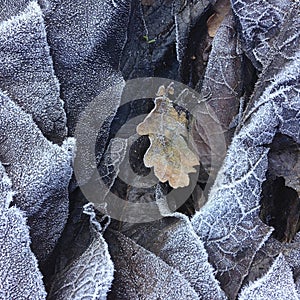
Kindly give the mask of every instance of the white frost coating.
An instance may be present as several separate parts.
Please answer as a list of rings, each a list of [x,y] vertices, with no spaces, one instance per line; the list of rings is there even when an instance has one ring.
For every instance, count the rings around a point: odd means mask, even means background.
[[[245,276],[256,252],[272,231],[258,219],[259,203],[262,183],[265,179],[265,175],[268,165],[268,148],[263,146],[271,143],[275,134],[278,130],[297,139],[299,135],[299,114],[295,109],[299,100],[299,60],[295,60],[284,68],[272,81],[255,104],[255,108],[251,113],[248,123],[244,125],[240,131],[233,139],[222,168],[219,173],[215,183],[211,190],[207,204],[193,217],[192,222],[195,231],[205,243],[210,258],[219,274],[228,274],[230,282],[225,289],[229,295],[234,298]]]
[[[120,1],[102,0],[97,1],[91,0],[49,0],[50,5],[50,9],[45,11],[45,18],[48,41],[51,48],[56,73],[61,85],[61,89],[62,93],[68,120],[69,135],[73,135],[80,114],[86,107],[91,102],[102,92],[110,87],[114,87],[119,84],[122,79],[119,69],[119,63],[122,51],[126,38],[126,33],[130,9],[130,0],[124,0]],[[115,114],[120,102],[120,97],[112,96],[106,103],[102,103],[100,106],[107,109],[102,113],[105,118]]]
[[[248,115],[251,115],[253,111],[257,110],[257,108],[261,106],[265,103],[272,101],[278,104],[275,109],[278,114],[282,113],[282,109],[285,105],[289,108],[299,110],[300,108],[300,100],[299,102],[300,92],[299,74],[300,72],[300,50],[295,55],[295,59],[289,63],[286,67],[273,77],[272,83],[267,87],[261,97],[256,101],[254,106]],[[292,85],[289,83],[293,83]]]
[[[264,300],[268,299],[285,300],[295,300],[299,299],[297,294],[292,272],[284,258],[282,254],[280,254],[275,261],[266,275],[252,283],[248,286],[243,289],[238,299],[241,300]]]
[[[90,222],[92,238],[92,242],[88,248],[77,260],[73,262],[58,274],[56,276],[53,282],[48,299],[63,300],[79,300],[83,299],[96,300],[105,300],[113,280],[114,267],[108,251],[108,246],[98,229],[102,226],[95,220],[95,214],[90,209],[92,208],[85,206],[86,213],[90,215]]]
[[[1,137],[0,150],[2,162],[7,164],[6,169],[13,183],[13,187],[16,192],[16,202],[29,216],[38,211],[44,202],[50,201],[51,196],[57,195],[61,192],[66,191],[72,172],[71,166],[73,158],[73,153],[74,139],[69,139],[65,142],[63,148],[53,144],[46,139],[33,121],[30,115],[27,114],[0,91],[0,135]]]
[[[183,50],[181,48],[180,42],[179,29],[178,20],[177,20],[178,18],[176,14],[174,15],[175,29],[175,35],[176,39],[175,43],[176,49],[176,57],[178,62],[181,63],[182,59],[182,54]]]
[[[177,270],[166,263],[154,254],[142,247],[120,233],[116,232],[109,232],[108,242],[111,247],[110,250],[116,269],[114,283],[114,287],[112,291],[111,299],[124,299],[137,300],[144,299],[151,300],[164,299],[168,300],[183,299],[195,300],[199,299],[196,292],[190,284]]]
[[[241,26],[242,33],[244,40],[244,46],[247,53],[255,66],[260,69],[265,66],[269,58],[270,52],[274,42],[274,37],[276,37],[280,29],[284,23],[284,19],[290,10],[293,4],[292,1],[282,0],[283,1],[271,0],[267,1],[259,0],[231,0],[233,11],[238,18]]]
[[[208,256],[203,244],[192,228],[189,221],[183,221],[182,219],[176,227],[171,229],[167,234],[167,239],[164,243],[160,251],[157,255],[171,266],[179,271],[184,278],[188,281],[198,294],[199,299],[216,299],[221,300],[227,299],[214,275],[214,270],[208,262]]]
[[[66,124],[66,117],[62,101],[59,97],[59,84],[53,70],[53,64],[47,40],[44,22],[42,12],[38,4],[33,0],[20,15],[14,16],[10,19],[0,24],[0,89],[5,90],[12,100],[33,117],[33,119],[46,137],[55,142],[61,143],[66,136],[67,131]]]
[[[183,277],[188,281],[197,293],[199,298],[204,300],[209,299],[215,299],[222,300],[227,299],[214,275],[214,270],[208,261],[208,256],[203,244],[194,231],[188,217],[180,213],[168,213],[168,206],[165,198],[161,192],[157,188],[156,195],[156,202],[158,205],[163,216],[174,217],[178,218],[178,222],[173,225],[156,238],[161,241],[159,251],[155,251],[155,248],[150,250],[172,267],[178,270]]]
[[[12,184],[11,181],[7,175],[3,166],[0,161],[0,194],[1,198],[0,209],[1,214],[4,209],[8,208],[11,203],[12,202],[14,193],[13,193],[11,188]]]
[[[0,250],[0,299],[12,299],[16,300],[27,299],[37,300],[46,299],[46,294],[42,279],[42,276],[38,268],[37,261],[30,248],[29,230],[26,224],[26,220],[22,213],[18,208],[14,207],[9,208],[9,205],[12,200],[12,196],[11,183],[0,162]]]
[[[12,181],[13,189],[15,193],[14,202],[19,208],[25,211],[31,229],[32,247],[39,260],[44,260],[52,251],[63,229],[68,216],[68,186],[72,173],[72,164],[74,152],[74,139],[67,139],[61,147],[53,144],[46,139],[33,121],[30,115],[27,114],[11,100],[0,92],[0,149],[1,161],[6,167],[7,172]]]

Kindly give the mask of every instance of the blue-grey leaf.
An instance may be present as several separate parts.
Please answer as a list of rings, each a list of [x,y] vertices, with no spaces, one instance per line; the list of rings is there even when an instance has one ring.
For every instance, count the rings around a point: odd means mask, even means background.
[[[107,297],[107,293],[110,289],[113,278],[114,267],[109,254],[107,245],[100,231],[102,226],[95,220],[94,212],[92,210],[90,219],[91,243],[84,253],[77,259],[68,265],[57,274],[56,274],[51,286],[48,299],[63,300],[79,300],[83,299],[98,300],[105,300]]]
[[[42,11],[36,2],[32,1],[22,12],[6,21],[0,22],[0,88],[8,94],[12,100],[16,102],[23,110],[32,115],[33,119],[47,138],[58,143],[62,143],[67,134],[66,119],[66,115],[63,107],[63,103],[59,96],[59,84],[54,72],[52,59],[50,55],[50,50],[48,45]]]
[[[241,300],[255,300],[276,299],[295,300],[299,299],[296,289],[294,281],[292,271],[281,253],[274,262],[266,275],[245,287],[241,292],[238,299]]]
[[[69,0],[65,1],[57,0],[49,0],[48,6],[44,9],[47,34],[49,44],[52,50],[51,54],[53,58],[55,71],[61,85],[61,94],[64,101],[68,120],[69,133],[73,136],[78,117],[88,104],[103,91],[121,81],[122,77],[118,70],[121,54],[125,41],[130,8],[130,0],[124,0],[113,1],[103,0],[97,1]],[[109,114],[114,115],[121,99],[112,97],[109,104],[104,102],[102,106],[108,105],[112,108]]]
[[[0,22],[3,21],[7,20],[16,15],[20,14],[27,6],[30,1],[31,0],[2,0],[0,4]]]
[[[271,50],[281,29],[284,25],[286,21],[285,17],[287,16],[292,7],[293,3],[294,2],[286,0],[280,1],[273,0],[269,1],[257,0],[253,1],[249,0],[231,0],[233,10],[240,24],[241,31],[245,50],[252,63],[260,70],[266,65],[270,57]]]
[[[7,172],[12,181],[13,189],[15,192],[14,202],[19,208],[25,212],[31,229],[32,247],[39,260],[44,260],[52,251],[65,225],[68,214],[68,186],[72,173],[72,165],[74,146],[74,139],[67,139],[61,147],[52,143],[47,140],[29,115],[2,93],[0,93],[0,161],[5,164]]]
[[[0,245],[0,296],[1,299],[15,299],[13,300],[30,299],[37,300],[46,299],[46,292],[43,283],[41,274],[38,268],[38,264],[36,259],[30,248],[30,244],[29,229],[26,224],[26,219],[23,212],[15,207],[9,207],[13,197],[13,193],[10,180],[5,172],[5,170],[0,162]]]
[[[116,270],[111,292],[108,296],[108,299],[119,300],[140,300],[165,299],[169,300],[178,299],[199,299],[195,291],[187,280],[175,269],[167,264],[161,259],[154,254],[150,252],[119,232],[108,230],[105,236],[108,242],[110,251]]]
[[[296,60],[292,65],[288,65],[273,81],[258,100],[257,111],[253,113],[248,124],[243,127],[235,137],[230,147],[222,169],[211,192],[208,203],[195,216],[192,221],[196,231],[205,242],[211,260],[219,273],[217,277],[222,282],[220,278],[227,274],[231,279],[226,286],[227,291],[233,299],[243,279],[247,275],[249,266],[256,252],[269,235],[270,230],[259,220],[258,216],[261,185],[265,178],[265,173],[267,169],[267,158],[268,148],[262,146],[271,143],[277,129],[281,130],[283,124],[288,124],[289,117],[282,108],[286,106],[292,109],[299,99],[299,90],[297,86],[299,79],[299,61]],[[300,130],[291,123],[289,128],[291,132]]]
[[[224,292],[220,289],[219,283],[215,278],[213,269],[208,260],[208,256],[203,244],[192,228],[189,220],[186,217],[183,216],[168,226],[166,226],[161,230],[156,230],[156,234],[154,240],[150,234],[145,238],[147,242],[146,248],[160,258],[170,266],[180,272],[180,273],[191,285],[198,295],[199,299],[217,299],[219,300],[226,299]]]

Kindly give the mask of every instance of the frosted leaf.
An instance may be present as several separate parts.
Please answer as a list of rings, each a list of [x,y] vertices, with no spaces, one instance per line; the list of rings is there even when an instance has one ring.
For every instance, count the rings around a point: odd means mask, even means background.
[[[293,273],[296,282],[298,281],[299,283],[300,275],[300,233],[297,233],[294,238],[292,242],[293,243],[288,244],[284,252],[283,253],[285,257],[285,259],[289,265]],[[298,288],[298,292],[300,295],[300,291]]]
[[[299,17],[300,9],[300,3],[296,1],[288,14],[287,14],[286,19],[280,31],[276,37],[276,44],[271,49],[271,53],[269,54],[268,63],[262,71],[260,75],[260,79],[257,83],[244,116],[244,123],[252,115],[250,114],[268,99],[261,97],[261,101],[257,101],[265,90],[274,79],[281,77],[281,82],[285,80],[288,85],[287,87],[296,85],[297,81],[293,80],[293,77],[297,76],[297,60],[299,63],[300,55],[299,51],[300,35],[300,21]],[[299,112],[300,106],[299,101],[293,101],[293,103],[286,102],[281,109],[286,110],[286,115],[289,115],[289,119],[283,127],[282,133],[292,136],[300,144],[300,133],[298,129],[297,115],[299,119]],[[282,76],[278,76],[279,72],[282,74],[284,65],[290,65],[290,67],[285,69],[286,74],[290,80],[286,80]],[[293,128],[294,132],[291,134],[290,129]]]
[[[294,278],[299,299],[300,297],[300,236],[299,231],[294,238],[294,239],[291,244],[287,244],[290,246],[284,251],[284,255],[285,259],[293,272],[293,276]]]
[[[2,0],[0,4],[0,22],[3,21],[5,21],[16,15],[20,13],[26,8],[28,4],[31,0]]]
[[[269,1],[255,0],[256,1],[248,0],[231,0],[233,10],[239,21],[242,33],[242,36],[245,50],[252,62],[260,71],[266,64],[269,59],[274,42],[278,34],[286,21],[285,17],[287,16],[293,5],[292,1],[285,0],[283,1],[279,1],[273,0]]]
[[[300,68],[300,52],[298,51],[294,55],[294,59],[288,59],[284,67],[282,67],[280,71],[274,74],[277,71],[274,67],[278,58],[279,62],[281,57],[280,54],[265,71],[268,75],[268,71],[273,74],[272,79],[267,77],[268,78],[263,77],[260,83],[257,84],[257,88],[251,100],[257,99],[250,108],[244,118],[243,122],[248,122],[248,118],[251,117],[251,114],[258,110],[268,102],[274,103],[274,111],[278,121],[278,132],[286,135],[292,138],[295,142],[300,143],[300,131],[299,129],[300,115],[299,111],[300,107],[299,97],[300,93],[299,72]],[[297,41],[300,42],[300,35]],[[300,19],[299,21],[299,30],[300,28]]]
[[[239,112],[240,102],[240,98],[243,92],[244,81],[243,62],[242,54],[239,49],[240,46],[234,26],[233,16],[229,13],[225,18],[218,30],[212,44],[212,49],[210,54],[204,79],[201,91],[205,104],[210,108],[205,110],[198,108],[193,114],[195,118],[192,129],[192,134],[201,163],[205,170],[212,176],[216,174],[221,165],[226,153],[226,147],[230,142],[234,131],[230,129],[230,125]],[[213,114],[206,113],[211,110]],[[207,129],[203,128],[207,125]]]
[[[1,199],[0,208],[1,214],[4,209],[8,208],[12,201],[13,193],[12,189],[11,188],[11,181],[8,177],[3,166],[0,161],[0,191]]]
[[[289,134],[297,141],[298,136],[293,134],[299,132],[299,122],[290,122],[291,118],[298,118],[299,113],[294,114],[288,112],[295,112],[299,97],[299,60],[295,59],[292,63],[288,63],[283,67],[281,72],[277,74],[254,103],[255,108],[246,123],[233,139],[223,166],[210,193],[208,202],[194,217],[192,222],[197,233],[205,243],[211,262],[218,272],[217,277],[220,281],[222,286],[229,294],[231,299],[235,298],[244,277],[248,274],[249,268],[255,254],[270,234],[270,229],[261,222],[258,217],[260,196],[262,183],[265,179],[265,175],[268,165],[268,149],[266,145],[271,143],[276,133],[289,125]]]
[[[249,269],[249,273],[247,277],[245,278],[243,282],[243,286],[255,281],[266,274],[278,256],[279,254],[284,252],[286,244],[280,242],[274,238],[270,237],[261,248],[257,251],[255,256]]]
[[[90,218],[91,238],[91,242],[89,246],[79,258],[72,262],[57,274],[55,276],[47,299],[64,300],[72,299],[77,300],[83,299],[98,300],[105,300],[113,279],[114,267],[109,254],[107,245],[100,231],[101,230],[101,226],[95,219],[93,211]]]
[[[100,174],[102,179],[105,183],[107,187],[107,191],[100,197],[104,201],[106,197],[113,185],[119,173],[121,163],[122,163],[125,157],[128,143],[127,139],[119,138],[112,138],[110,141],[106,151],[103,157],[103,161],[100,166]]]
[[[0,88],[7,93],[14,102],[21,106],[23,110],[32,115],[33,119],[47,138],[53,141],[60,143],[64,140],[67,132],[66,123],[66,117],[62,101],[59,97],[59,83],[54,73],[52,61],[46,35],[42,12],[37,3],[32,1],[23,12],[0,24]]]
[[[116,300],[121,299],[139,300],[143,299],[147,300],[162,299],[199,299],[195,291],[188,282],[178,271],[171,267],[159,258],[120,233],[115,231],[109,230],[105,235],[107,240],[112,258],[116,269],[113,282],[112,289],[107,298]]]
[[[185,1],[183,5],[179,6],[179,2],[174,1],[174,13],[173,11],[174,16],[176,39],[176,53],[178,62],[181,63],[185,55],[185,51],[187,47],[188,41],[188,37],[190,33],[191,28],[193,28],[203,15],[210,5],[215,3],[216,1],[203,0],[201,1]]]
[[[142,123],[137,126],[137,132],[141,135],[149,135],[150,141],[150,146],[144,157],[144,163],[146,167],[154,167],[154,173],[161,182],[169,181],[169,184],[174,188],[189,186],[189,179],[188,174],[191,173],[196,172],[195,166],[199,165],[198,158],[188,146],[187,142],[184,138],[188,138],[187,123],[185,112],[178,113],[173,106],[172,101],[167,97],[174,92],[172,92],[173,87],[169,86],[166,90],[165,86],[160,86],[155,102],[155,107],[149,114]]]
[[[30,248],[30,243],[29,230],[26,224],[26,219],[21,211],[15,207],[9,207],[13,193],[11,187],[11,183],[1,163],[0,164],[0,245],[1,243],[0,252],[0,299],[29,299],[37,300],[46,299],[46,293],[36,259]]]
[[[214,111],[225,130],[229,130],[229,126],[232,122],[234,117],[238,114],[239,108],[239,99],[242,95],[243,83],[243,69],[242,71],[243,59],[242,54],[236,32],[234,20],[232,15],[230,12],[225,18],[220,26],[212,43],[212,49],[209,58],[201,92],[204,95],[209,95],[207,101]],[[223,114],[225,110],[227,113]]]
[[[208,19],[206,23],[209,36],[211,37],[215,37],[218,30],[224,19],[229,12],[231,7],[230,2],[229,0],[218,0],[214,6],[214,11],[215,11]]]
[[[118,70],[120,57],[126,38],[126,30],[128,23],[130,4],[130,0],[121,0],[113,2],[108,0],[95,1],[91,0],[87,1],[79,0],[73,1],[49,0],[49,6],[45,8],[45,20],[48,40],[52,53],[55,71],[61,85],[61,94],[64,101],[68,120],[69,133],[73,136],[76,123],[80,114],[91,101],[103,91],[110,87],[113,87],[122,81],[122,76]],[[114,115],[120,102],[120,95],[117,97],[113,96],[101,105],[103,112],[99,112],[101,116],[109,117],[107,116]]]
[[[208,201],[204,207],[193,216],[192,223],[196,232],[204,242],[209,256],[210,261],[217,270],[217,279],[220,281],[223,288],[228,294],[230,299],[234,299],[242,283],[243,279],[248,273],[248,269],[256,252],[267,238],[271,232],[270,228],[263,224],[258,217],[261,186],[267,166],[267,150],[254,147],[253,142],[251,146],[251,138],[244,140],[245,136],[236,136],[233,140],[223,167],[219,173],[210,193]],[[265,140],[268,136],[267,130],[272,129],[271,126],[265,126],[265,135],[261,137]]]
[[[160,208],[162,215],[167,217],[161,220],[145,224],[138,224],[132,225],[129,229],[122,231],[128,236],[140,245],[156,255],[173,268],[179,271],[182,276],[187,280],[194,289],[198,295],[199,299],[227,299],[224,293],[221,289],[218,282],[215,278],[213,268],[208,262],[208,256],[203,244],[194,231],[188,218],[182,214],[178,213],[170,213],[166,199],[158,189],[156,192],[156,202]]]
[[[169,228],[167,228],[158,235],[157,240],[149,250],[155,254],[163,260],[169,265],[180,272],[181,275],[188,281],[198,294],[199,299],[227,299],[224,293],[219,286],[219,282],[214,278],[214,271],[212,267],[208,262],[208,256],[203,244],[192,228],[188,220],[181,220]]]
[[[73,139],[67,139],[61,147],[53,144],[46,139],[33,121],[30,115],[27,114],[5,95],[0,94],[0,161],[5,164],[7,172],[12,181],[13,189],[15,192],[14,203],[21,209],[26,212],[31,229],[32,247],[39,260],[43,260],[49,255],[56,243],[65,225],[68,213],[68,186],[72,173],[72,165],[74,143]]]
[[[298,233],[297,233],[292,243],[288,245],[287,249],[283,252],[285,259],[291,269],[293,273],[293,277],[295,281],[296,288],[298,295],[299,299],[300,297],[300,234]]]
[[[64,101],[68,121],[69,135],[76,135],[78,145],[75,164],[77,184],[82,185],[88,182],[92,175],[91,172],[96,171],[95,162],[95,144],[98,150],[97,157],[101,160],[107,141],[111,123],[119,105],[124,85],[124,81],[119,70],[119,63],[122,51],[126,38],[126,30],[128,23],[130,8],[130,0],[121,0],[113,2],[108,0],[95,1],[71,0],[65,1],[51,0],[44,11],[48,41],[51,48],[55,71],[61,85],[61,95]],[[80,165],[76,169],[77,161]],[[99,131],[99,139],[96,138]]]
[[[280,254],[275,261],[266,275],[254,282],[250,284],[242,290],[238,300],[254,300],[277,299],[294,300],[299,299],[296,290],[292,272],[282,254]]]

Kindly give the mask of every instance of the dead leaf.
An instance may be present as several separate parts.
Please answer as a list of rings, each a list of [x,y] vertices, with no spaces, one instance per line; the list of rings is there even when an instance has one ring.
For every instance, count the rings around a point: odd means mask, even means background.
[[[207,23],[208,33],[210,37],[215,37],[217,31],[230,9],[230,1],[226,0],[220,0],[222,1],[218,1],[214,7],[215,13],[214,13],[208,18]]]
[[[174,299],[199,299],[195,291],[190,284],[177,270],[166,263],[154,254],[150,252],[119,232],[111,230],[107,230],[105,234],[116,271],[115,272],[114,279],[111,292],[108,295],[108,299],[112,299],[116,300],[121,299],[139,300]]]
[[[169,184],[174,188],[189,186],[189,178],[188,174],[196,172],[195,166],[199,165],[199,161],[197,157],[189,147],[185,138],[188,138],[187,121],[185,112],[178,113],[167,95],[175,93],[171,85],[166,88],[162,85],[158,91],[154,109],[149,114],[142,123],[137,126],[137,132],[141,135],[149,135],[151,144],[144,157],[144,163],[146,167],[154,167],[154,173],[161,182],[169,181]]]
[[[243,289],[240,295],[239,300],[252,299],[260,300],[265,299],[283,299],[290,300],[299,299],[297,293],[295,284],[292,272],[285,259],[281,253],[275,261],[266,275],[251,284]]]

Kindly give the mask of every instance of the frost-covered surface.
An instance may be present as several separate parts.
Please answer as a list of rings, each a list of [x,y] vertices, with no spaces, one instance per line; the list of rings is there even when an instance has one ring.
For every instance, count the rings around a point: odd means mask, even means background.
[[[286,43],[282,43],[281,51],[272,48],[273,57],[271,63],[265,65],[264,74],[273,73],[273,77],[266,83],[264,76],[257,85],[256,90],[252,99],[254,109],[245,117],[243,126],[235,136],[230,146],[223,166],[219,173],[215,184],[211,190],[208,203],[193,217],[192,223],[197,233],[204,242],[211,262],[218,272],[217,277],[221,282],[223,287],[230,297],[234,299],[242,283],[243,279],[248,273],[253,257],[269,236],[271,229],[262,223],[258,217],[260,194],[268,164],[267,154],[269,150],[265,145],[271,144],[276,132],[280,132],[290,136],[298,142],[299,136],[299,78],[300,64],[299,55],[296,51],[298,34],[291,37]],[[282,60],[285,64],[278,72],[276,66]],[[247,29],[243,28],[243,35],[247,36]],[[295,21],[294,26],[298,26],[296,18],[290,18]],[[283,37],[279,35],[278,44]],[[248,12],[256,13],[255,9]],[[285,46],[291,41],[290,47]],[[287,55],[292,55],[293,59]]]
[[[155,246],[150,250],[171,266],[179,271],[183,277],[187,279],[198,295],[199,299],[226,299],[225,295],[214,276],[214,271],[212,267],[208,262],[208,256],[202,242],[197,236],[188,220],[180,220],[179,222],[161,234],[158,238],[161,242],[159,252],[157,247]]]
[[[299,1],[249,0],[216,1],[110,0],[37,0],[3,0],[0,4],[0,202],[0,299],[45,299],[46,295],[42,280],[42,274],[50,299],[159,299],[297,299],[300,289],[299,234],[293,239],[299,224],[299,176],[300,104],[300,37]],[[177,79],[197,89],[205,99],[190,98],[196,103],[213,105],[214,113],[200,116],[202,122],[211,127],[211,120],[222,129],[203,132],[203,128],[193,126],[191,112],[185,111],[188,132],[191,128],[204,140],[197,145],[200,154],[220,149],[217,144],[210,148],[208,137],[229,132],[225,147],[230,143],[224,163],[210,192],[208,202],[203,206],[203,186],[213,182],[204,171],[189,199],[179,208],[180,212],[171,213],[156,196],[159,185],[163,196],[171,191],[170,186],[156,182],[142,162],[149,144],[145,138],[128,137],[126,130],[117,132],[126,121],[151,111],[150,100],[133,101],[119,108],[120,99],[143,98],[148,85],[153,87],[154,81],[142,79],[137,86],[125,86],[124,79],[154,75]],[[281,180],[280,194],[295,201],[279,216],[288,218],[286,229],[288,244],[275,240],[276,235],[270,236],[273,229],[262,222],[259,217],[265,212],[262,203],[272,176]],[[108,190],[121,201],[102,206],[103,212],[87,210],[87,200],[77,186],[95,186],[95,177],[108,188],[94,191],[95,206],[102,197],[109,202]],[[131,219],[141,223],[133,224],[114,220],[106,224],[102,213],[117,210],[121,219],[130,209],[129,203],[135,204]],[[174,119],[184,115],[180,107],[169,103]],[[67,134],[76,138],[78,164],[73,164],[75,139],[65,138]],[[172,145],[179,146],[175,132],[172,136]],[[74,168],[77,178],[68,187]],[[140,209],[140,202],[149,203],[149,209]],[[291,147],[281,150],[285,138]],[[266,223],[271,225],[272,216],[266,213]],[[152,212],[161,219],[152,222]],[[233,9],[226,17],[231,2]],[[194,215],[195,208],[203,207]],[[191,222],[182,212],[192,217]],[[279,150],[274,151],[279,140]]]
[[[271,53],[271,49],[274,45],[274,41],[278,35],[284,23],[286,15],[289,13],[293,5],[293,1],[286,1],[288,0],[281,1],[271,0],[267,1],[261,0],[231,0],[233,11],[239,20],[241,29],[243,33],[242,37],[244,42],[245,51],[257,68],[261,69],[267,62]]]
[[[134,242],[151,252],[168,264],[171,267],[175,269],[188,281],[195,291],[200,299],[227,299],[214,275],[214,270],[208,261],[208,256],[203,244],[194,231],[189,220],[185,215],[178,213],[172,213],[169,209],[166,199],[162,194],[159,188],[156,191],[156,202],[162,215],[166,217],[162,220],[158,220],[147,224],[136,224],[123,227],[123,233]]]
[[[224,19],[217,31],[212,43],[212,48],[206,70],[202,85],[201,94],[203,97],[207,97],[204,102],[214,114],[211,115],[199,105],[199,109],[194,112],[195,120],[192,134],[201,163],[206,170],[210,172],[210,176],[216,175],[226,154],[227,147],[229,144],[233,135],[233,131],[230,127],[234,120],[238,118],[240,103],[240,98],[244,92],[245,81],[243,71],[243,55],[237,33],[233,16],[230,12]],[[210,156],[214,155],[213,164]]]
[[[50,47],[53,49],[52,53],[55,71],[60,82],[62,98],[64,99],[68,122],[69,133],[73,136],[76,122],[81,111],[104,90],[119,83],[123,79],[118,70],[121,51],[125,41],[130,7],[130,0],[111,1],[105,0],[98,1],[70,0],[66,1],[56,0],[49,0],[48,5],[44,7],[47,36]],[[111,97],[109,105],[110,110],[109,113],[113,115],[117,109],[120,99],[119,97]],[[109,104],[104,102],[102,106]]]
[[[282,107],[286,106],[291,108],[299,102],[299,92],[296,85],[299,84],[299,72],[300,62],[296,60],[292,65],[288,65],[285,70],[280,73],[266,89],[259,101],[264,103],[252,115],[250,120],[234,138],[230,147],[222,169],[219,173],[216,182],[211,191],[208,203],[194,216],[192,222],[197,233],[205,243],[211,260],[218,272],[218,279],[228,275],[231,279],[226,287],[228,293],[234,296],[242,282],[243,278],[247,275],[249,266],[256,252],[269,235],[270,231],[258,218],[259,204],[261,188],[267,168],[267,157],[268,149],[262,145],[270,144],[276,132],[276,127],[283,128],[288,122],[288,116]],[[300,128],[291,126],[290,133]],[[235,272],[239,269],[238,274]]]
[[[86,251],[75,261],[68,265],[56,275],[47,299],[68,300],[66,299],[75,300],[87,299],[96,300],[105,300],[113,279],[114,267],[109,254],[107,245],[100,231],[102,226],[96,221],[94,212],[92,210],[90,220],[90,227],[92,240]]]
[[[251,284],[243,289],[238,299],[241,300],[255,300],[276,299],[295,300],[299,299],[296,290],[292,272],[284,258],[284,257],[281,253],[275,261],[266,275]]]
[[[139,300],[142,299],[148,300],[161,299],[199,299],[195,291],[187,280],[176,270],[152,253],[137,244],[119,232],[110,231],[106,236],[116,271],[113,283],[113,289],[107,298],[112,300],[125,299]]]
[[[15,192],[14,203],[25,212],[31,227],[32,246],[36,255],[43,261],[53,249],[64,227],[68,214],[68,185],[72,174],[72,170],[71,166],[73,157],[74,139],[67,139],[61,147],[53,144],[46,139],[32,119],[31,116],[26,113],[5,95],[1,92],[0,97],[0,131],[1,141],[0,146],[1,162],[5,164],[7,172],[12,181],[13,188]]]
[[[241,68],[243,61],[241,46],[237,36],[234,19],[230,12],[225,18],[220,26],[212,43],[212,49],[209,60],[201,91],[203,95],[209,96],[208,101],[209,105],[213,107],[217,117],[226,130],[232,122],[234,118],[238,113],[239,109],[239,99],[242,95],[243,83],[242,76],[243,76]],[[228,109],[228,113],[224,114],[224,109]]]
[[[63,103],[59,96],[59,83],[54,73],[52,61],[46,35],[45,27],[42,12],[38,4],[33,0],[19,15],[15,16],[4,22],[0,23],[0,88],[8,94],[12,100],[30,114],[41,130],[46,137],[61,144],[66,136],[66,115],[63,107]]]
[[[248,274],[248,269],[256,252],[271,233],[271,229],[262,223],[258,216],[261,185],[265,177],[265,173],[267,168],[267,154],[268,150],[261,147],[256,147],[259,145],[270,143],[275,132],[275,125],[272,126],[274,115],[270,104],[266,107],[262,108],[261,113],[254,116],[253,121],[248,128],[244,127],[240,134],[234,138],[229,150],[223,167],[219,172],[216,182],[211,191],[208,202],[200,211],[196,213],[192,220],[193,226],[196,232],[204,242],[209,255],[210,260],[215,267],[218,273],[217,277],[225,283],[223,286],[232,299],[234,299],[242,283],[243,279]],[[261,140],[256,140],[252,136],[257,133]]]
[[[30,1],[31,0],[2,0],[0,4],[0,21],[4,21],[10,19],[10,18],[19,14],[25,9]]]
[[[184,215],[176,214],[176,217],[172,217],[173,221],[170,225],[157,232],[153,240],[148,239],[146,245],[147,249],[159,257],[170,266],[178,270],[183,277],[190,283],[198,295],[199,299],[227,299],[224,293],[221,289],[214,275],[214,270],[208,262],[208,256],[203,244],[194,231],[190,222]]]
[[[0,245],[0,299],[29,299],[37,300],[46,299],[46,294],[42,279],[42,275],[39,271],[37,261],[30,248],[29,228],[26,224],[26,219],[23,213],[16,207],[9,207],[12,201],[13,193],[10,180],[5,172],[5,170],[0,162]]]
[[[126,39],[126,31],[130,10],[130,0],[110,1],[105,0],[97,1],[70,1],[50,0],[47,5],[43,5],[48,42],[52,51],[55,73],[60,81],[61,96],[65,103],[69,135],[76,135],[78,144],[77,161],[84,162],[78,168],[77,179],[79,185],[85,184],[92,175],[88,172],[96,167],[93,158],[95,147],[94,135],[101,129],[97,156],[101,159],[107,140],[109,127],[120,103],[124,80],[118,68],[122,50]],[[90,158],[86,159],[90,154]]]

